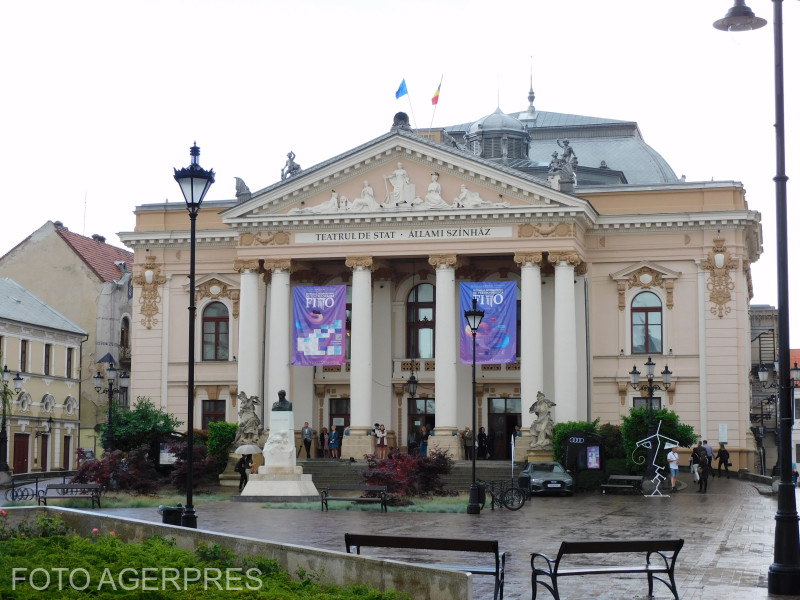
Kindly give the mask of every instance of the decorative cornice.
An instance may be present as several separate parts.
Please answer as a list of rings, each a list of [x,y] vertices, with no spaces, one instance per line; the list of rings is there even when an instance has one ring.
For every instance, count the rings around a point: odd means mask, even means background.
[[[543,262],[543,252],[530,252],[528,253],[515,253],[514,262],[521,267],[529,263],[541,267]]]
[[[239,304],[240,294],[239,290],[232,289],[226,284],[214,278],[198,285],[195,291],[195,304],[205,298],[219,299],[220,298],[228,298],[232,304],[232,316],[237,319],[239,315]]]
[[[710,310],[711,314],[721,318],[730,313],[731,309],[728,305],[732,298],[731,292],[735,289],[735,284],[730,272],[737,269],[739,264],[738,259],[732,258],[726,247],[724,237],[716,237],[714,241],[714,246],[707,256],[701,263],[701,267],[709,273],[709,277],[707,281],[706,286],[710,293],[709,299],[713,305]]]
[[[435,255],[430,255],[428,261],[430,265],[437,269],[444,267],[458,268],[459,264],[458,256],[455,254],[439,254]]]
[[[356,270],[361,269],[373,271],[377,266],[374,262],[372,256],[350,256],[346,257],[345,264],[349,269]]]
[[[167,282],[166,276],[161,275],[161,265],[155,263],[155,256],[151,255],[147,255],[145,259],[145,264],[138,275],[131,278],[134,285],[141,287],[141,291],[139,302],[141,306],[140,311],[144,318],[140,320],[142,325],[149,329],[158,324],[158,320],[155,316],[159,311],[159,305],[162,299],[157,288]]]
[[[263,231],[255,233],[249,232],[244,232],[240,234],[238,240],[239,246],[270,245],[289,245],[291,238],[290,234],[284,231],[270,232]]]

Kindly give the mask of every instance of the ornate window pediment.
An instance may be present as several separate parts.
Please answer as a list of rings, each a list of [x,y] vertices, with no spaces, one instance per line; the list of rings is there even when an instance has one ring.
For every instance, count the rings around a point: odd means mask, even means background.
[[[634,288],[649,289],[657,287],[665,291],[667,309],[672,309],[674,305],[673,298],[674,281],[681,276],[681,272],[676,272],[649,261],[642,261],[609,275],[617,283],[618,295],[618,307],[620,311],[625,310],[626,304],[625,299],[626,291]]]
[[[238,319],[239,311],[239,307],[240,291],[237,284],[226,277],[216,274],[211,274],[199,279],[195,289],[195,304],[206,298],[213,300],[225,298],[231,301],[232,309],[232,316]]]

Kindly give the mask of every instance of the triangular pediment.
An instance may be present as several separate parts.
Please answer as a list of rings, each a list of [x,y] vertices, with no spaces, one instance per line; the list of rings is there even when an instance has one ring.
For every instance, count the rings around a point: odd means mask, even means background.
[[[610,275],[611,279],[618,281],[624,280],[639,279],[641,274],[649,274],[653,277],[658,276],[662,279],[676,279],[680,277],[682,273],[671,270],[656,263],[648,261],[640,261]]]
[[[413,134],[395,131],[309,169],[300,171],[286,180],[252,194],[250,199],[222,212],[223,222],[236,227],[242,227],[335,220],[349,222],[403,219],[425,220],[458,219],[468,214],[472,219],[476,213],[518,213],[524,217],[557,212],[565,216],[593,220],[597,214],[588,202],[578,197],[552,189],[546,181]]]

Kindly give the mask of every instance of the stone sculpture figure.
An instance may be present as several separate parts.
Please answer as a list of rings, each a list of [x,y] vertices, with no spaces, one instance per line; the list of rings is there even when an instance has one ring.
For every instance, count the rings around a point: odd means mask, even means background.
[[[381,210],[381,205],[377,203],[374,197],[374,192],[368,181],[364,181],[360,197],[353,200],[348,209],[351,212],[372,212]]]
[[[402,163],[398,161],[396,170],[390,175],[384,176],[384,179],[391,183],[393,188],[390,192],[387,187],[387,195],[386,204],[390,206],[397,206],[401,204],[412,204],[415,198],[415,185],[411,183],[408,174],[404,169]]]
[[[256,407],[259,403],[259,399],[256,395],[248,397],[243,391],[238,394],[238,426],[234,443],[235,445],[254,444],[258,445],[259,431],[261,421],[256,412]]]
[[[300,165],[293,161],[296,156],[294,152],[290,151],[287,155],[287,160],[281,172],[281,179],[284,180],[290,177],[295,175],[301,171]]]
[[[278,393],[278,400],[273,403],[271,411],[292,411],[292,403],[286,399],[286,394],[285,390],[280,390]]]
[[[552,449],[553,436],[554,432],[554,421],[552,415],[551,410],[555,403],[545,397],[545,395],[539,390],[536,402],[530,407],[529,412],[536,414],[536,420],[531,424],[530,432],[533,439],[530,444],[530,448],[536,450],[545,450]]]
[[[442,187],[438,180],[439,180],[439,172],[435,172],[430,175],[432,180],[428,187],[428,192],[421,204],[426,208],[437,209],[446,209],[451,207],[441,196]]]

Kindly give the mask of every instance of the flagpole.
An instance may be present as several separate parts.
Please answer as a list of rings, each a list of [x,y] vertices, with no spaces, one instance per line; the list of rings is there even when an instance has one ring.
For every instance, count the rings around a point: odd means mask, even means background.
[[[406,94],[408,97],[409,105],[410,107],[410,111],[412,115],[412,119],[414,123],[414,127],[415,131],[417,129],[416,120],[413,111],[413,107],[411,104],[410,98],[410,94],[408,91]]]

